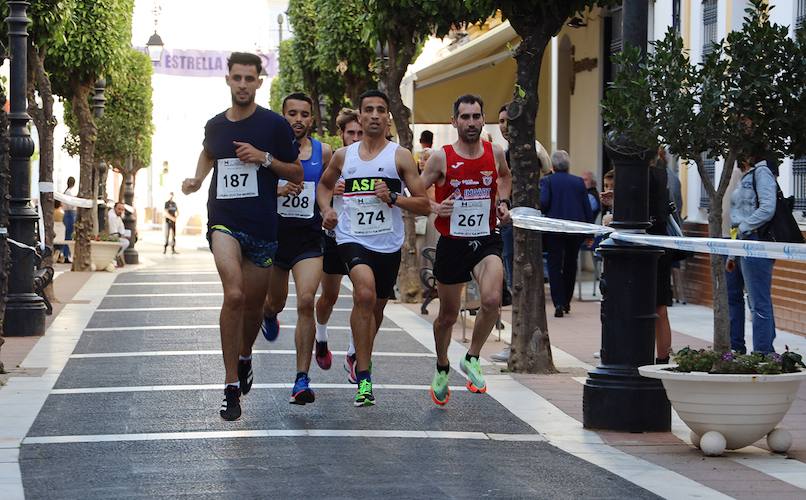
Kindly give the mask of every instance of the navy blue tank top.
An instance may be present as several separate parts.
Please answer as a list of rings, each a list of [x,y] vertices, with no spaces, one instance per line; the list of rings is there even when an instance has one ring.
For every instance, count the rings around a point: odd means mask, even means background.
[[[308,160],[300,160],[304,170],[304,188],[300,194],[286,197],[278,197],[277,204],[277,211],[279,215],[281,229],[295,227],[309,227],[317,231],[321,228],[322,219],[316,201],[316,189],[322,174],[323,166],[323,160],[322,155],[323,147],[321,142],[310,137],[312,154]]]

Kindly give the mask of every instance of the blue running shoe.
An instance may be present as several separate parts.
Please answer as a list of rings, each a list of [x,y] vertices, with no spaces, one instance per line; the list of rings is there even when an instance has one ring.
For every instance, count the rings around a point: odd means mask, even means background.
[[[290,402],[292,404],[304,405],[315,401],[315,394],[309,386],[310,382],[310,378],[306,375],[301,375],[296,381],[293,387]]]
[[[279,334],[280,325],[276,315],[270,317],[265,315],[261,325],[260,330],[266,340],[270,342],[274,342],[277,338]]]

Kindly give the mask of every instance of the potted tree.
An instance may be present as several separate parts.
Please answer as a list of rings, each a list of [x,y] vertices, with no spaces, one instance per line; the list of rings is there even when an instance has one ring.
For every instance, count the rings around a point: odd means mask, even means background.
[[[722,222],[721,207],[735,160],[742,153],[764,150],[776,157],[802,154],[806,143],[802,114],[806,85],[802,76],[806,37],[802,29],[795,41],[788,37],[788,28],[770,23],[770,6],[761,0],[752,0],[741,30],[732,32],[697,66],[692,65],[678,34],[670,29],[664,38],[654,43],[654,50],[641,60],[636,52],[625,51],[619,61],[621,70],[603,102],[603,116],[613,132],[629,138],[634,142],[647,145],[653,140],[670,145],[671,152],[696,165],[712,208],[708,215],[709,236],[720,237]],[[767,434],[770,447],[776,451],[785,451],[792,442],[784,431],[771,432],[787,411],[805,373],[783,368],[785,359],[789,368],[794,353],[783,354],[781,360],[757,357],[738,357],[730,352],[728,309],[723,255],[712,254],[711,271],[714,302],[713,352],[684,350],[675,357],[680,366],[654,365],[639,368],[641,375],[662,380],[671,404],[693,431],[692,440],[708,454],[721,454],[724,450],[744,447]],[[703,162],[705,156],[725,159],[720,179],[710,179]]]

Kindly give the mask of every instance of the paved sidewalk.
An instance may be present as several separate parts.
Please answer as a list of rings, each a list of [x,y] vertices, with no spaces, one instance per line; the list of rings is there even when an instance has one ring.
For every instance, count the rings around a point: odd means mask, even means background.
[[[255,387],[243,400],[244,415],[238,422],[226,423],[218,417],[223,375],[217,324],[221,292],[209,252],[199,251],[195,239],[177,256],[162,256],[155,245],[143,245],[144,265],[121,273],[94,273],[30,352],[21,367],[39,375],[13,378],[0,391],[0,498],[90,498],[217,496],[229,494],[251,498],[327,497],[492,498],[758,498],[803,498],[806,485],[806,395],[803,388],[784,423],[796,439],[788,459],[767,452],[761,443],[719,458],[705,458],[687,443],[688,430],[676,419],[673,433],[633,434],[585,431],[580,425],[582,385],[587,370],[594,364],[600,334],[598,302],[573,302],[570,317],[548,319],[559,374],[550,376],[508,374],[503,364],[485,363],[489,390],[485,396],[467,392],[460,372],[451,372],[452,399],[445,409],[435,407],[426,391],[435,367],[430,319],[419,315],[419,306],[390,304],[376,344],[374,383],[379,404],[371,408],[352,408],[355,386],[348,384],[341,363],[349,329],[350,291],[345,285],[333,316],[330,345],[335,352],[334,365],[330,371],[310,370],[318,401],[305,407],[287,404],[294,374],[293,327],[295,320],[293,295],[281,317],[282,330],[275,344],[258,339],[255,355]],[[676,345],[706,345],[707,310],[692,305],[670,309]],[[458,325],[449,353],[454,367],[465,351]],[[486,356],[503,348],[495,332],[482,353]],[[778,339],[806,349],[804,338],[781,334]],[[439,305],[436,301],[429,309],[433,317]]]
[[[706,458],[690,445],[688,429],[673,412],[673,433],[643,433],[596,432],[604,442],[619,450],[685,476],[701,484],[735,498],[757,498],[761,495],[769,495],[773,498],[806,498],[806,385],[802,385],[794,403],[781,425],[793,434],[793,446],[785,456],[770,453],[763,438],[753,446],[727,453],[724,457]],[[599,363],[594,355],[599,349],[601,336],[600,303],[595,297],[585,293],[581,302],[575,294],[571,314],[559,319],[548,314],[548,323],[555,364],[561,373],[549,376],[514,374],[514,378],[553,405],[573,421],[568,423],[581,428],[583,386],[588,370]],[[712,311],[703,306],[675,304],[669,311],[673,335],[673,350],[689,345],[698,348],[711,345]],[[510,339],[512,312],[509,306],[501,314],[506,328],[501,333],[501,343],[495,330],[482,351],[484,357],[501,351]],[[806,354],[806,337],[778,330],[775,347],[781,352],[786,345]],[[488,372],[506,372],[506,363],[493,363]],[[438,300],[429,307],[428,321],[433,320],[438,310]],[[458,324],[454,331],[454,340],[462,342],[461,328]],[[467,323],[467,337],[471,335],[473,320],[469,317]],[[750,346],[752,328],[748,321],[746,329]],[[591,283],[584,283],[583,291],[592,290]],[[419,307],[408,306],[411,310],[419,312]]]

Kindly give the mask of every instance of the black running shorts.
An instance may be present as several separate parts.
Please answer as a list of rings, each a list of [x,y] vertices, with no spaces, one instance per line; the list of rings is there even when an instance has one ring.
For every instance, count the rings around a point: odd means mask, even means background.
[[[342,260],[339,254],[335,237],[328,235],[326,231],[323,230],[322,236],[323,240],[323,271],[325,274],[336,275],[346,275],[349,273],[347,267]]]
[[[458,284],[468,282],[472,279],[472,270],[479,262],[489,255],[494,255],[501,259],[503,243],[500,234],[496,233],[491,235],[477,238],[452,238],[440,236],[436,249],[436,256],[434,266],[434,275],[439,283],[448,284]]]
[[[284,270],[291,270],[295,264],[305,259],[319,257],[323,256],[322,241],[322,233],[320,228],[309,227],[281,228],[278,232],[278,247],[274,261],[274,265]]]
[[[396,282],[400,264],[401,256],[400,250],[393,253],[381,253],[370,250],[357,243],[346,243],[338,245],[338,251],[344,264],[351,270],[357,265],[364,264],[372,269],[375,280],[376,295],[378,299],[395,299],[394,286]]]

